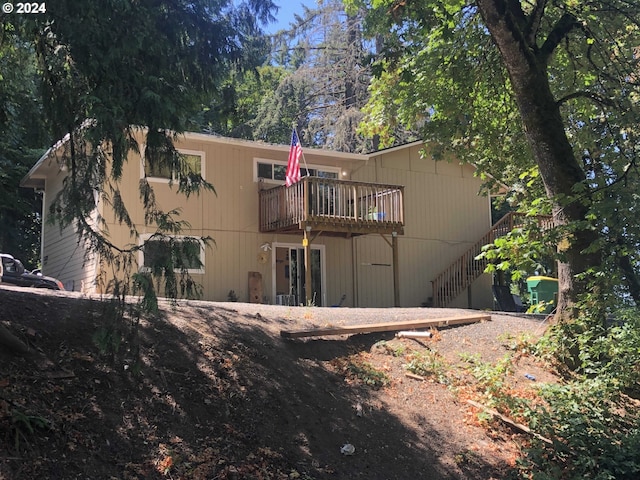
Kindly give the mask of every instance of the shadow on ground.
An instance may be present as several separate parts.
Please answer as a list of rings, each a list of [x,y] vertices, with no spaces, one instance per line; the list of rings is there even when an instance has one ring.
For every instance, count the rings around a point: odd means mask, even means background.
[[[140,364],[128,344],[122,343],[113,363],[97,349],[95,334],[106,320],[103,306],[94,301],[35,292],[0,289],[0,303],[7,307],[0,321],[31,347],[33,354],[23,357],[0,351],[0,478],[17,479],[131,478],[240,479],[410,479],[499,478],[505,466],[477,455],[464,457],[467,451],[449,438],[441,421],[434,422],[428,409],[412,415],[410,423],[396,415],[394,405],[403,401],[361,384],[349,382],[331,366],[334,360],[370,350],[375,343],[390,338],[389,334],[356,335],[348,338],[289,341],[277,335],[286,319],[241,315],[231,309],[182,306],[170,308],[140,324]],[[355,445],[355,455],[343,455],[340,448],[347,443]]]

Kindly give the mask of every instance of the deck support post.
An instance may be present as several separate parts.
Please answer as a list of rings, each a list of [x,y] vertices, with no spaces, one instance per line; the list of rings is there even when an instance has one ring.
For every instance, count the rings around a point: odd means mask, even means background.
[[[400,302],[399,279],[399,271],[398,266],[399,262],[398,251],[398,239],[397,232],[392,232],[392,238],[393,272],[394,294],[394,307],[400,307]]]
[[[311,241],[308,235],[311,230],[311,226],[305,226],[303,241],[304,253],[305,277],[305,300],[306,306],[310,306],[312,301],[312,286],[311,263]]]

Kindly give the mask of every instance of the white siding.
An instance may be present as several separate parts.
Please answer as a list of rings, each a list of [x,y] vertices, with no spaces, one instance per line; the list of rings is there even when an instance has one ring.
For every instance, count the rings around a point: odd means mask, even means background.
[[[42,265],[42,274],[58,278],[68,291],[82,291],[86,293],[93,292],[95,288],[96,272],[96,256],[88,251],[85,243],[79,240],[74,227],[69,226],[61,230],[59,225],[48,223],[48,212],[51,203],[62,187],[62,174],[47,180],[43,205]]]

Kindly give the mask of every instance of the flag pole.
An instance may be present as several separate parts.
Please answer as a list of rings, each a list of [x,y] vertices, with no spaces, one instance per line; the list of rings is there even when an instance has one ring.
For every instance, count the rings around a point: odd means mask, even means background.
[[[304,149],[301,149],[302,157],[306,171],[307,174],[306,175],[307,177],[311,175],[309,175],[309,170],[304,153]],[[296,135],[299,141],[300,141],[300,136],[297,130],[297,126],[295,122],[294,121],[293,127],[296,133]]]
[[[303,232],[304,262],[304,266],[305,274],[304,283],[305,299],[307,306],[311,306],[312,298],[311,293],[312,289],[311,260],[311,239],[307,238],[313,227],[305,224]],[[308,167],[297,129],[297,125],[293,121],[293,131],[300,147],[300,152],[307,172],[306,177],[310,176]],[[305,189],[303,191],[303,195],[307,196],[308,191],[307,190],[308,185],[305,185]]]

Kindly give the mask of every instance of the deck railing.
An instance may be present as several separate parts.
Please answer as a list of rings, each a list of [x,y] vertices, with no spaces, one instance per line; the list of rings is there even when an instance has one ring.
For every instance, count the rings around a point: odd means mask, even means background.
[[[289,187],[283,186],[260,191],[260,231],[264,232],[280,230],[312,224],[316,228],[327,227],[339,231],[347,231],[352,228],[367,228],[404,226],[403,186],[378,184],[314,177],[304,177],[301,181]]]
[[[433,307],[445,307],[461,293],[483,273],[487,266],[487,258],[475,259],[482,251],[482,247],[492,243],[496,239],[506,235],[515,228],[520,227],[528,221],[536,221],[541,230],[547,230],[553,227],[553,221],[551,217],[547,216],[527,217],[526,215],[514,212],[509,212],[493,225],[487,233],[443,271],[432,281]]]

